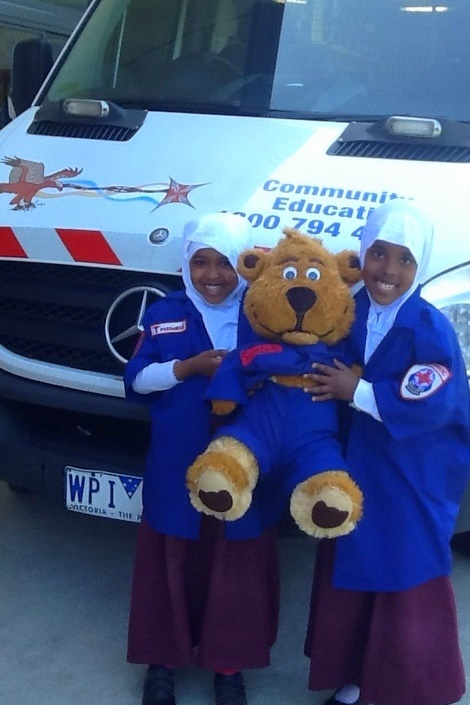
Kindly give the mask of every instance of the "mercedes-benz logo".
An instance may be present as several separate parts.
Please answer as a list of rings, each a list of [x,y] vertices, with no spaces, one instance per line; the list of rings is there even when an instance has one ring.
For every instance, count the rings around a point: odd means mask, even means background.
[[[148,285],[143,285],[127,289],[116,298],[108,310],[105,321],[105,336],[108,347],[112,355],[122,363],[126,363],[132,355],[143,328],[142,322],[146,309],[157,300],[165,296],[166,292],[156,287]]]

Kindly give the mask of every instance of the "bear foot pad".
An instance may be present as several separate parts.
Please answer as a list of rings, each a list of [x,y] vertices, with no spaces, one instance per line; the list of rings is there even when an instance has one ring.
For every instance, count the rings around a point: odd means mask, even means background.
[[[207,491],[199,490],[198,496],[202,504],[208,509],[214,512],[228,512],[233,506],[233,500],[230,492],[226,490],[217,491]]]
[[[323,501],[318,501],[313,507],[311,512],[313,524],[324,529],[332,529],[340,527],[345,523],[349,516],[350,512],[342,510],[329,506]]]

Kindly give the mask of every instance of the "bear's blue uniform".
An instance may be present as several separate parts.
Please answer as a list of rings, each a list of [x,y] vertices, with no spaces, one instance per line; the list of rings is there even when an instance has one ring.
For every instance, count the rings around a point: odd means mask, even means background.
[[[408,589],[438,576],[449,575],[451,568],[451,554],[449,546],[463,491],[470,476],[470,398],[465,368],[454,330],[444,315],[420,297],[417,290],[401,308],[393,326],[364,367],[363,378],[372,383],[382,423],[366,413],[352,411],[352,424],[346,460],[349,472],[364,492],[364,514],[355,531],[337,540],[334,585],[341,588],[372,591],[394,591]],[[364,288],[356,296],[356,318],[350,336],[354,360],[360,364],[363,359],[369,300]]]
[[[234,419],[217,432],[216,436],[232,436],[246,445],[255,456],[259,466],[260,477],[253,500],[266,525],[278,522],[289,496],[296,486],[313,475],[328,470],[345,470],[345,465],[337,438],[337,401],[314,403],[309,395],[299,388],[286,387],[268,379],[275,374],[301,374],[311,372],[313,361],[332,366],[334,357],[346,363],[343,345],[329,346],[323,344],[297,346],[261,340],[233,351],[225,358],[211,382],[206,395],[209,399],[231,400],[240,405]]]
[[[127,397],[133,401],[149,403],[152,419],[152,437],[147,459],[143,489],[143,513],[148,524],[157,531],[164,534],[188,538],[198,538],[201,516],[191,505],[185,479],[187,470],[198,454],[204,451],[210,440],[210,405],[202,400],[210,379],[202,375],[195,375],[168,390],[141,396],[132,390],[132,383],[139,371],[153,362],[166,362],[176,358],[185,359],[213,347],[200,314],[183,291],[172,293],[149,308],[143,320],[145,333],[140,346],[125,368],[124,379]],[[253,532],[244,525],[249,523],[250,517],[245,521],[228,526],[226,532],[227,538],[243,538]],[[241,308],[237,339],[247,341],[253,335]],[[179,435],[180,439],[176,444],[174,440]],[[257,532],[260,520],[256,520]]]

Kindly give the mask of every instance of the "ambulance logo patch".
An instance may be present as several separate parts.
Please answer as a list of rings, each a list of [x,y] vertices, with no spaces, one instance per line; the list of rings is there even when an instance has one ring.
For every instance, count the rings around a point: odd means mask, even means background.
[[[402,380],[400,391],[402,398],[410,400],[423,399],[433,394],[447,382],[451,375],[451,373],[445,366],[434,364],[432,365],[413,365],[407,372]]]
[[[186,319],[181,321],[168,322],[162,323],[154,324],[150,326],[151,335],[153,336],[165,334],[179,333],[183,333],[186,329]]]

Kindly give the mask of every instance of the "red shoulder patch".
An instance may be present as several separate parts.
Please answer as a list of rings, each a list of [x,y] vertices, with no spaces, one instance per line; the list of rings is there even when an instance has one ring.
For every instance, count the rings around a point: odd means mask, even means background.
[[[274,343],[268,344],[258,344],[240,352],[240,359],[243,366],[248,366],[253,360],[256,356],[263,354],[279,353],[283,351],[283,346],[279,344]]]

